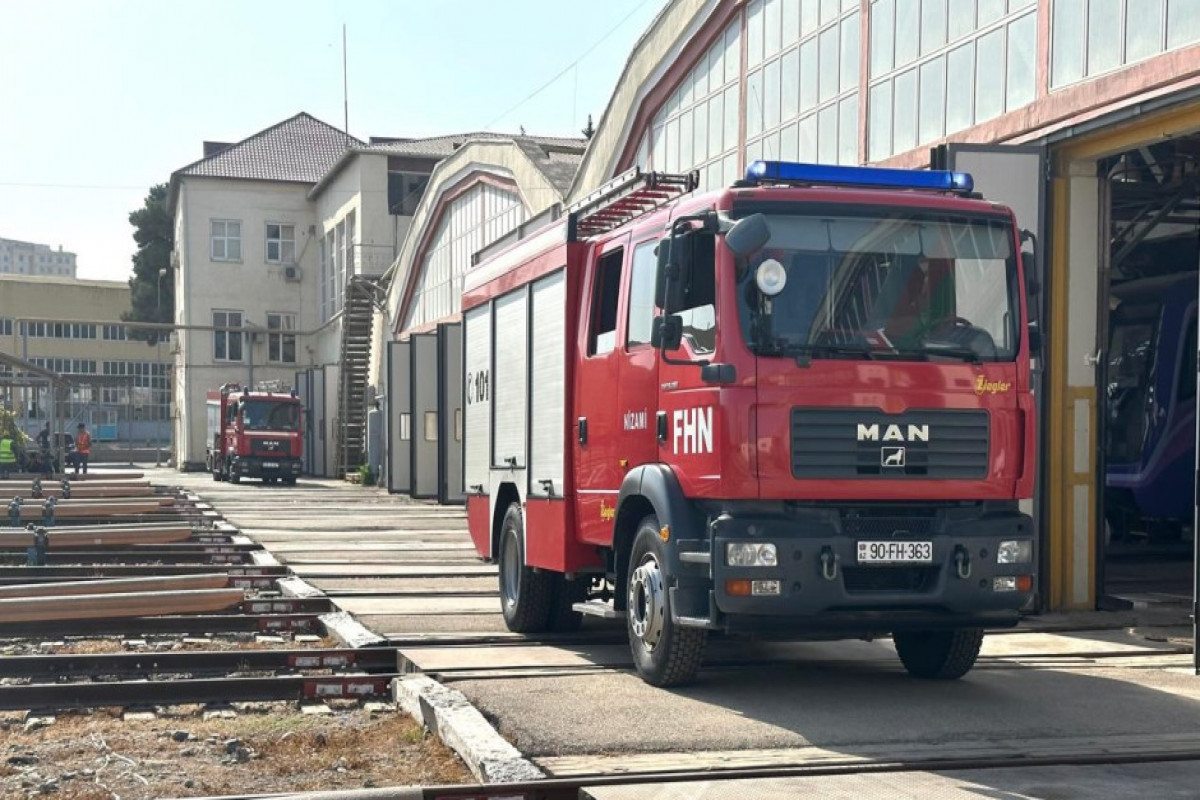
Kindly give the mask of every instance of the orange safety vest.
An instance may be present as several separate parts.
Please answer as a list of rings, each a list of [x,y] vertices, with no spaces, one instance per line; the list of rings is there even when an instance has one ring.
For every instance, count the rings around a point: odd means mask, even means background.
[[[75,442],[76,450],[83,455],[90,455],[91,437],[90,433],[85,431],[77,435]]]

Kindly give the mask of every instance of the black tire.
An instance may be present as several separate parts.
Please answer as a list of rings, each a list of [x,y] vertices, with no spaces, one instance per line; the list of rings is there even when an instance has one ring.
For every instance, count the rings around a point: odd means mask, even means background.
[[[628,572],[626,620],[630,646],[637,671],[645,682],[660,687],[685,685],[694,679],[702,662],[707,638],[707,630],[677,626],[672,620],[669,590],[671,579],[663,566],[666,562],[663,544],[659,536],[659,525],[655,515],[649,515],[641,521],[634,539]]]
[[[980,650],[984,635],[982,629],[961,629],[949,631],[898,632],[893,635],[895,647],[903,664],[910,675],[917,678],[936,680],[954,680],[962,677],[972,669]]]
[[[231,468],[227,468],[227,479],[229,483],[235,484],[239,484],[241,480],[241,476],[235,471]]]
[[[523,537],[523,518],[519,504],[513,503],[507,508],[501,529],[499,547],[499,583],[502,611],[506,625],[510,631],[524,633],[543,632],[548,628],[555,575],[549,572],[533,570],[525,564]]]
[[[288,486],[295,486],[297,482],[297,478],[293,477],[285,477],[281,479],[283,483]]]
[[[583,614],[573,609],[574,603],[585,601],[590,578],[585,575],[571,581],[561,574],[555,576],[548,622],[548,630],[561,633],[571,633],[579,630],[583,621]]]

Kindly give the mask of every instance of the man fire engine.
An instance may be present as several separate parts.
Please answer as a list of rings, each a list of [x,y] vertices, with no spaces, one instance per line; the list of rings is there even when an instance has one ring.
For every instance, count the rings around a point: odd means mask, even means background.
[[[732,188],[693,196],[696,178],[630,171],[571,208],[566,218],[511,245],[466,274],[464,290],[464,468],[470,532],[480,554],[498,562],[502,609],[509,629],[527,632],[576,628],[583,613],[625,618],[636,668],[651,685],[677,685],[694,678],[709,631],[822,639],[891,636],[904,667],[916,677],[954,679],[974,666],[985,628],[1013,626],[1033,600],[1036,558],[1032,521],[1017,506],[1034,488],[1034,412],[1028,362],[1038,336],[1028,323],[1020,233],[1010,209],[981,199],[965,173],[755,162]]]
[[[244,477],[261,478],[266,484],[281,480],[286,484],[295,485],[302,468],[302,453],[301,404],[295,393],[252,391],[234,382],[221,387],[212,444],[211,467],[213,480],[237,483]]]

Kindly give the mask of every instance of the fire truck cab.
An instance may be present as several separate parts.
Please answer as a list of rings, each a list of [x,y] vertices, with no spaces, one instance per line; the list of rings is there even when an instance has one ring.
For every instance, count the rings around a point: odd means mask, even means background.
[[[261,479],[265,484],[279,481],[294,486],[302,469],[302,452],[301,403],[296,393],[253,391],[234,382],[221,386],[216,417],[217,430],[214,435],[210,468],[214,480],[238,483],[244,477]]]
[[[1017,505],[1033,494],[1034,415],[1028,360],[1039,334],[1028,325],[1021,236],[1011,210],[980,198],[965,173],[755,162],[736,186],[694,195],[696,176],[629,172],[569,209],[565,218],[523,238],[466,273],[464,288],[464,466],[470,532],[480,555],[498,562],[502,608],[509,629],[527,632],[574,629],[585,614],[625,619],[634,662],[644,681],[662,686],[686,683],[697,673],[709,631],[815,639],[892,637],[903,665],[917,678],[958,678],[974,666],[985,628],[1014,626],[1034,598],[1036,555],[1032,521]]]

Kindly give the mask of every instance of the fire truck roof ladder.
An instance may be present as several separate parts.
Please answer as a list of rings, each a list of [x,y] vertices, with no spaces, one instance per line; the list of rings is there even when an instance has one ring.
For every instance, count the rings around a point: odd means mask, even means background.
[[[608,232],[666,203],[697,188],[699,172],[680,174],[653,172],[642,172],[640,168],[635,167],[603,185],[568,208],[568,242]]]

